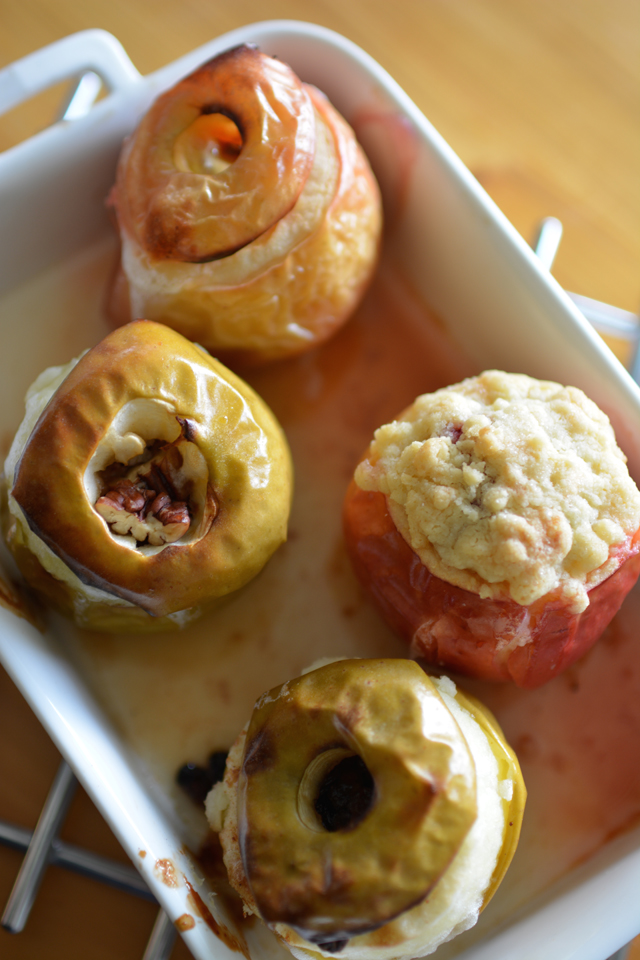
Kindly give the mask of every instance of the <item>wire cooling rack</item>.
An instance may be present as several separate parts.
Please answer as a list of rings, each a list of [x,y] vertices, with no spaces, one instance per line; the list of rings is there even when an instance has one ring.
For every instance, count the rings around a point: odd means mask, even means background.
[[[144,899],[156,902],[154,897],[135,868],[88,851],[81,847],[60,840],[58,836],[77,785],[76,777],[68,763],[62,760],[33,831],[0,819],[0,843],[8,847],[26,852],[0,921],[3,928],[11,933],[20,933],[25,927],[46,871],[50,865],[57,865]],[[144,953],[142,960],[169,960],[177,934],[174,926],[164,911],[160,909]]]

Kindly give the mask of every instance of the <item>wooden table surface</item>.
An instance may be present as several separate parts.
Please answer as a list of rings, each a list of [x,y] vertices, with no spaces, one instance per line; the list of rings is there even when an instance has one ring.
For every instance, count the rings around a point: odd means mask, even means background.
[[[316,21],[347,36],[374,56],[406,90],[527,240],[532,241],[541,218],[554,214],[564,223],[564,235],[553,273],[566,288],[636,312],[640,303],[640,10],[637,0],[357,0],[235,0],[234,4],[203,0],[27,0],[0,0],[0,67],[71,32],[100,26],[117,36],[142,74],[150,72],[227,30],[268,17]],[[0,930],[0,956],[5,960],[80,958],[131,960],[141,959],[155,916],[154,906],[51,867],[24,934],[14,937]],[[58,754],[7,676],[0,670],[0,817],[32,828],[58,764]],[[126,859],[87,797],[79,790],[62,833],[64,838],[115,858]],[[55,114],[63,92],[57,88],[0,118],[0,149],[5,149],[46,125]],[[20,863],[20,855],[0,846],[0,906],[5,901]],[[174,948],[173,959],[188,957],[181,942]],[[640,940],[633,945],[631,957],[640,960]]]

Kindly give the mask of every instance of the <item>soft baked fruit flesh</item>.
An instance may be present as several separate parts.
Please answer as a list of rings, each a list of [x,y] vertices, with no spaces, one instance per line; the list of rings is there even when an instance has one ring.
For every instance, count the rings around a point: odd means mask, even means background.
[[[91,629],[155,630],[182,625],[253,579],[285,538],[292,491],[292,468],[288,447],[280,426],[260,397],[243,381],[204,351],[164,325],[142,320],[116,330],[78,360],[44,372],[27,394],[27,412],[4,466],[7,489],[4,536],[26,580],[58,608]]]
[[[109,201],[115,211],[122,243],[121,262],[110,289],[109,314],[117,324],[141,316],[162,321],[225,359],[247,364],[277,359],[307,350],[331,336],[354,310],[368,284],[377,261],[381,230],[381,203],[377,184],[354,133],[321,92],[301,81],[286,64],[247,44],[222,52],[158,97],[124,146]]]
[[[391,627],[409,641],[413,654],[435,664],[484,680],[510,680],[523,687],[537,687],[570,666],[596,642],[636,581],[640,568],[640,496],[606,415],[578,389],[515,374],[489,370],[478,377],[419,398],[394,421],[378,430],[348,489],[344,506],[344,528],[347,547],[357,576]]]
[[[206,807],[211,827],[219,833],[230,882],[241,896],[245,911],[259,916],[297,957],[325,955],[391,960],[425,954],[473,924],[503,878],[517,844],[526,795],[518,763],[491,714],[476,701],[463,695],[448,678],[432,679],[413,660],[360,660],[330,661],[263,695],[228,757],[224,781],[209,794]]]

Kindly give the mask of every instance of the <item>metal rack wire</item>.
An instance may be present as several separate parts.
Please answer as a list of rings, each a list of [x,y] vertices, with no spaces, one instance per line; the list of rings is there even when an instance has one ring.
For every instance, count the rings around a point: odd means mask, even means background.
[[[58,865],[145,899],[156,902],[139,873],[131,866],[120,863],[62,841],[58,837],[77,783],[74,773],[66,761],[62,760],[33,832],[0,819],[0,844],[26,852],[0,922],[8,932],[19,933],[24,929],[48,865]],[[176,929],[165,912],[160,908],[141,960],[169,960],[177,935]],[[607,960],[627,960],[629,949],[629,944],[616,952]]]
[[[24,851],[25,855],[0,921],[3,928],[12,933],[20,933],[25,927],[46,871],[49,865],[58,865],[144,899],[157,902],[138,872],[134,868],[62,841],[58,837],[78,782],[69,764],[62,760],[33,832],[0,819],[0,843],[11,848]],[[175,928],[164,911],[160,909],[144,953],[142,960],[169,960],[177,935]]]

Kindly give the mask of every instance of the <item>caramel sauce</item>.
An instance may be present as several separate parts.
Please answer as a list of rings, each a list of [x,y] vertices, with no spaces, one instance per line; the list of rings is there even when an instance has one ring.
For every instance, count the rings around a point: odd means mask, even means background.
[[[190,914],[184,913],[173,922],[179,932],[185,932],[195,927],[195,920]]]
[[[227,881],[227,873],[223,861],[223,853],[218,834],[209,831],[200,847],[196,856],[197,861],[216,892],[225,895],[232,890]]]
[[[406,656],[407,648],[380,621],[357,585],[343,546],[340,515],[343,496],[355,465],[376,427],[397,415],[415,396],[480,372],[403,280],[400,269],[387,256],[359,312],[334,339],[309,354],[246,375],[284,424],[296,468],[296,489],[288,539],[260,575],[222,608],[179,635],[137,636],[80,633],[62,623],[58,632],[61,646],[74,658],[130,750],[138,754],[183,825],[184,843],[197,850],[208,835],[203,812],[186,798],[173,779],[186,759],[203,764],[212,750],[230,746],[248,718],[256,698],[322,656]],[[590,860],[612,837],[627,836],[631,847],[639,843],[632,831],[640,822],[640,592],[636,588],[597,645],[571,669],[538,690],[524,691],[511,686],[459,681],[492,709],[519,757],[529,794],[520,844],[506,878],[475,928],[438,950],[444,960],[480,938],[562,878],[575,865]],[[113,245],[103,243],[3,299],[2,318],[14,332],[24,327],[21,318],[30,316],[28,351],[17,337],[7,337],[6,348],[13,380],[0,382],[3,438],[21,422],[25,389],[46,365],[65,361],[106,334],[100,302],[114,254]],[[237,898],[225,896],[220,861],[211,852],[205,871],[210,887],[224,899],[225,909],[241,923]],[[236,950],[246,952],[239,939],[223,929],[191,885],[191,910]]]
[[[196,855],[191,853],[208,882],[209,888],[215,893],[234,927],[239,930],[249,922],[244,914],[242,902],[238,894],[230,885],[223,859],[223,853],[218,834],[208,831]]]

